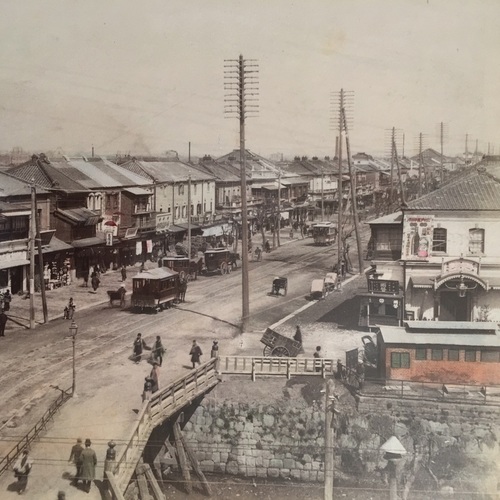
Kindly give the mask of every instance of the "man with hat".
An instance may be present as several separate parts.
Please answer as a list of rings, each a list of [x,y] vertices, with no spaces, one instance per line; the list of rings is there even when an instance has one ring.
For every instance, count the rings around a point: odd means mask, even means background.
[[[85,441],[85,449],[81,453],[79,461],[80,463],[80,478],[86,491],[89,493],[92,482],[95,478],[95,468],[97,463],[97,459],[95,451],[91,447],[91,440],[87,438]]]
[[[77,485],[80,478],[81,472],[80,457],[83,450],[82,439],[78,437],[76,444],[72,446],[70,455],[68,463],[73,463],[76,468],[76,472],[72,482],[73,485]]]

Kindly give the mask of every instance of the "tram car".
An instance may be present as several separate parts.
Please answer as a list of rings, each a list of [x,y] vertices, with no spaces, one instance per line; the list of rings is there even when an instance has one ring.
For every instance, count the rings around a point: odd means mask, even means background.
[[[162,267],[168,268],[174,271],[179,273],[179,277],[181,280],[186,279],[189,281],[197,279],[198,274],[201,270],[201,266],[202,262],[198,263],[191,260],[186,256],[175,255],[173,256],[167,256],[162,258]]]
[[[233,269],[237,267],[238,254],[236,254],[224,248],[214,248],[216,249],[211,249],[204,252],[204,266],[203,270],[204,274],[209,274],[218,272],[222,275],[231,273]]]
[[[131,306],[133,311],[140,312],[151,312],[155,313],[168,308],[179,298],[180,290],[180,282],[179,273],[167,268],[162,267],[144,271],[137,274],[133,279],[133,290],[131,298]]]
[[[329,222],[323,222],[312,225],[312,233],[314,240],[315,245],[330,245],[335,243],[337,235],[337,228],[333,223]]]

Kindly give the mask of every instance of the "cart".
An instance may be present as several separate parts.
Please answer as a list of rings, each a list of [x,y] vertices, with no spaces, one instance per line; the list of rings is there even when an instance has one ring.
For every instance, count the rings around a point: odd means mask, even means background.
[[[286,277],[275,277],[273,280],[271,294],[274,295],[280,295],[280,290],[284,291],[283,295],[285,296],[287,295],[287,291],[288,281]]]
[[[125,306],[125,299],[126,291],[124,287],[123,286],[115,290],[108,290],[107,293],[109,297],[110,305],[112,308],[113,306],[113,302],[115,301],[119,301],[121,309]]]
[[[325,296],[325,280],[323,279],[316,279],[312,281],[311,286],[310,296],[312,300],[320,300],[324,298]]]
[[[301,343],[278,333],[269,328],[267,328],[261,340],[261,341],[265,346],[263,350],[263,356],[282,357],[296,357],[300,351],[302,346]]]
[[[217,248],[215,249],[211,249],[204,252],[204,262],[203,273],[206,274],[218,272],[223,275],[231,273],[233,269],[237,267],[237,260],[239,259],[239,255],[231,252],[229,250],[222,248]]]
[[[324,280],[325,286],[326,291],[327,293],[335,290],[337,281],[337,274],[332,272],[333,273],[327,273]]]
[[[163,257],[162,262],[162,266],[169,268],[179,273],[179,277],[182,281],[185,277],[189,281],[197,279],[198,271],[199,266],[197,262],[191,260],[186,256],[174,255],[176,256],[169,256]]]

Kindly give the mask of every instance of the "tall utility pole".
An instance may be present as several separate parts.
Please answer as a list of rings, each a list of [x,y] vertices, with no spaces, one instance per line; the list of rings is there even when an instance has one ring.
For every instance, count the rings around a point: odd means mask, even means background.
[[[281,218],[281,171],[281,167],[278,172],[278,207],[277,205],[278,210],[277,219],[277,246],[280,247],[280,240]]]
[[[258,101],[258,77],[254,74],[258,73],[258,65],[252,60],[244,59],[241,54],[237,60],[226,60],[225,68],[225,114],[239,117],[240,131],[240,161],[242,228],[242,321],[241,330],[245,331],[249,317],[249,295],[248,230],[247,196],[246,189],[246,157],[245,134],[245,119],[258,109],[258,105],[251,102]]]
[[[321,220],[323,223],[324,219],[324,171],[322,167],[321,182]]]
[[[29,238],[30,266],[29,285],[30,307],[30,329],[35,329],[35,314],[34,299],[35,289],[34,285],[35,271],[35,252],[36,230],[36,195],[34,179],[32,179],[31,188],[31,212],[29,232]]]
[[[399,162],[395,137],[395,135],[393,135],[392,150],[392,154],[396,162],[400,191],[400,202],[401,206],[406,206],[406,202],[405,198],[404,187],[401,170],[401,166]]]
[[[357,245],[359,272],[362,275],[364,267],[363,256],[363,252],[359,226],[357,203],[357,199],[355,177],[355,173],[352,164],[349,135],[347,121],[345,115],[345,110],[342,110],[342,115],[346,138],[346,150],[348,163],[351,192],[351,199],[352,213],[354,226]],[[392,198],[392,188],[391,190],[391,200]]]
[[[188,179],[188,190],[187,203],[188,207],[187,208],[187,219],[188,231],[187,229],[188,237],[188,258],[191,259],[191,175],[189,172]]]
[[[444,162],[443,153],[444,133],[444,124],[442,121],[440,124],[440,181],[441,185],[444,179]]]
[[[423,160],[422,150],[423,146],[423,135],[421,132],[419,135],[419,159],[418,180],[418,197],[422,196],[422,180]]]
[[[465,162],[467,166],[468,160],[468,133],[466,133],[465,140]]]
[[[342,140],[343,120],[344,98],[344,90],[341,88],[339,99],[339,125],[338,148],[338,223],[337,235],[338,239],[337,273],[338,277],[337,280],[339,284],[343,280],[342,269],[343,246],[342,239],[342,229],[343,219],[342,221],[343,204],[342,161]]]
[[[393,145],[395,141],[395,127],[392,128],[391,141],[391,154],[390,175],[390,183],[389,202],[390,206],[393,202],[394,196],[393,197],[394,183],[394,154]]]
[[[40,229],[40,219],[37,207],[36,196],[36,186],[34,189],[34,203],[36,212],[35,219],[36,243],[37,247],[38,259],[38,273],[40,285],[42,302],[42,306],[44,321],[45,325],[48,321],[48,314],[46,298],[46,294],[44,276],[44,267],[42,247]]]

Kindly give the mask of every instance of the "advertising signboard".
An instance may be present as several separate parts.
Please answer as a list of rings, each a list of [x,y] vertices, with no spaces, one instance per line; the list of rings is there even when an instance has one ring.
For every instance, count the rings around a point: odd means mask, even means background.
[[[430,215],[419,215],[405,214],[403,226],[403,237],[402,260],[427,260],[432,249],[432,241],[434,225],[434,216]]]

